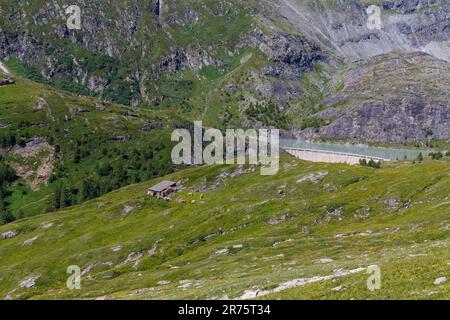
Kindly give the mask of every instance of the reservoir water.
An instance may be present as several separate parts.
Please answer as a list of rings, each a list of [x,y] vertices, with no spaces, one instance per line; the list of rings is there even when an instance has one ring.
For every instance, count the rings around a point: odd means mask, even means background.
[[[410,159],[415,159],[422,152],[423,156],[429,155],[427,154],[433,150],[414,150],[380,147],[374,147],[361,144],[339,143],[319,142],[301,141],[293,139],[280,139],[280,148],[296,148],[328,151],[344,153],[348,153],[362,155],[394,160],[407,158]]]

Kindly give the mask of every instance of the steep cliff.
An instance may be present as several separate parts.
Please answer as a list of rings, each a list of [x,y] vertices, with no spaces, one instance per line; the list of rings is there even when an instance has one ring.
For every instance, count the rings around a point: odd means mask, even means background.
[[[450,138],[450,106],[449,102],[450,64],[424,53],[416,53],[404,54],[392,53],[371,58],[368,62],[359,62],[342,76],[342,89],[335,95],[328,97],[321,102],[324,109],[313,116],[322,126],[314,128],[309,128],[297,133],[297,137],[302,139],[331,138],[401,143],[433,139],[444,140]]]
[[[450,61],[450,2],[443,0],[384,0],[362,1],[337,0],[329,1],[294,0],[279,0],[279,10],[281,17],[285,18],[291,27],[307,34],[338,54],[353,59],[361,59],[395,51],[409,52],[414,51],[426,52],[436,57]],[[379,27],[375,24],[370,29],[368,25],[378,12],[367,9],[372,5],[377,5],[379,9]]]

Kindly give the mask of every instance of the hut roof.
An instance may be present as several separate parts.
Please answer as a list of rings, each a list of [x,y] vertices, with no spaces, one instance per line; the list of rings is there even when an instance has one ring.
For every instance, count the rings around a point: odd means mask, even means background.
[[[160,192],[170,187],[172,187],[176,185],[176,183],[171,181],[167,181],[165,180],[150,188],[149,187],[149,191],[158,192]]]

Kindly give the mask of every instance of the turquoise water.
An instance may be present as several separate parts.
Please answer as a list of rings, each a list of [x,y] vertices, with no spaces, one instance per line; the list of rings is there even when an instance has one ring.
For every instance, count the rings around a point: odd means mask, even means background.
[[[421,152],[425,156],[433,150],[413,150],[392,148],[380,147],[373,147],[361,144],[352,144],[348,143],[344,144],[337,143],[317,142],[301,141],[293,139],[280,139],[280,148],[300,148],[316,150],[320,150],[338,152],[356,154],[377,157],[394,160],[399,159],[403,159],[406,157],[410,159],[415,159]]]

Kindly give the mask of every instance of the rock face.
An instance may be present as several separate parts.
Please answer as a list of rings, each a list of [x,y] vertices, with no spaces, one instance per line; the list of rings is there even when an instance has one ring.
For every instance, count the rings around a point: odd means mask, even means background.
[[[323,101],[328,108],[313,117],[324,120],[323,123],[330,123],[318,128],[310,128],[296,133],[296,137],[303,139],[326,138],[349,139],[369,141],[398,142],[425,140],[432,138],[443,139],[450,137],[450,105],[448,98],[450,91],[450,64],[423,53],[415,53],[406,55],[394,54],[377,57],[355,68],[344,80],[344,89],[338,94]]]
[[[119,5],[109,0],[94,4],[90,1],[82,0],[76,4],[82,9],[81,30],[68,30],[65,21],[68,17],[64,8],[56,2],[45,2],[30,8],[27,4],[17,3],[6,4],[1,8],[0,59],[14,57],[26,64],[38,69],[44,79],[50,80],[73,79],[79,93],[106,96],[121,103],[136,104],[149,99],[144,84],[153,73],[157,79],[162,72],[178,72],[191,65],[195,69],[215,62],[203,48],[181,44],[173,46],[171,30],[166,31],[163,27],[182,27],[197,23],[199,14],[188,5],[182,4],[178,7],[177,2],[166,0],[162,6],[160,1],[125,1]],[[72,46],[89,53],[86,55],[79,55],[70,48]],[[46,27],[48,31],[36,31]],[[71,45],[61,45],[61,41]]]
[[[285,80],[297,80],[300,76],[306,72],[311,71],[314,62],[325,59],[325,55],[319,46],[314,42],[309,40],[303,36],[287,34],[282,32],[278,32],[268,35],[260,31],[256,31],[244,42],[247,46],[249,45],[262,51],[273,64],[263,68],[263,74],[274,77],[278,77]]]
[[[344,1],[280,0],[280,13],[291,23],[292,27],[308,34],[315,39],[338,54],[353,59],[367,58],[394,51],[401,51],[405,52],[420,51],[430,53],[436,57],[450,61],[450,30],[448,23],[450,16],[450,5],[449,1],[431,0],[394,0],[374,1],[380,8],[381,29],[372,29],[367,28],[369,16],[367,10],[370,3],[362,1]]]
[[[303,139],[326,138],[349,139],[369,141],[394,142],[402,143],[402,142],[427,140],[430,136],[440,139],[447,139],[450,135],[450,105],[436,105],[431,102],[425,102],[421,99],[413,99],[401,98],[386,101],[374,102],[366,102],[359,106],[348,109],[331,109],[317,115],[319,117],[326,117],[337,118],[333,123],[317,130],[308,129],[296,135],[296,136]]]

